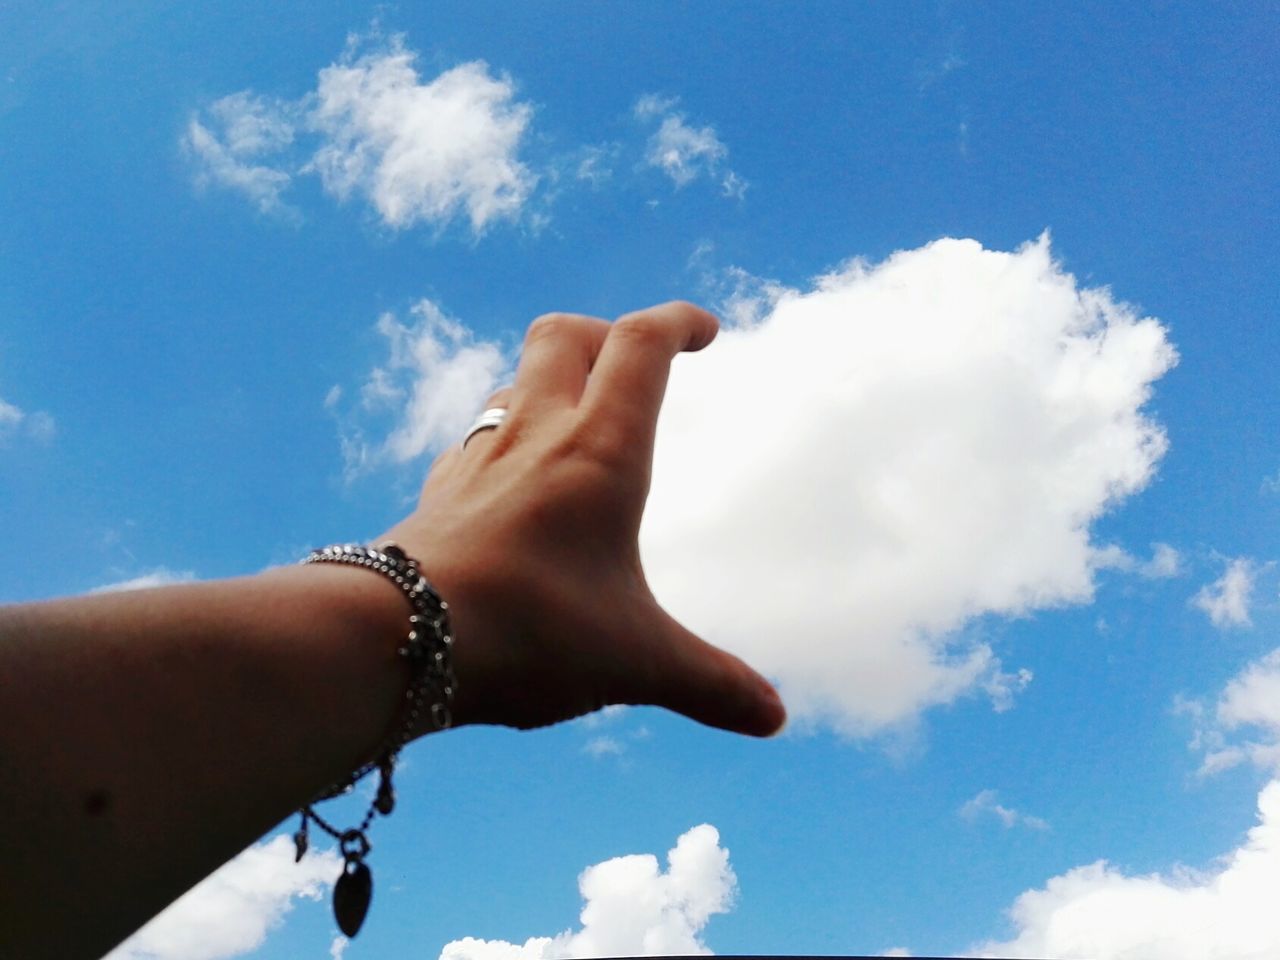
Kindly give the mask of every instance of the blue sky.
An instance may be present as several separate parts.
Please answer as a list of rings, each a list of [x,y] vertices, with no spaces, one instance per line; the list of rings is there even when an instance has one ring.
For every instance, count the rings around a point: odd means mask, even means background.
[[[410,752],[399,813],[376,828],[376,907],[358,941],[343,948],[324,900],[326,864],[296,869],[268,845],[223,878],[245,901],[211,933],[178,909],[121,957],[344,956],[493,958],[510,942],[531,958],[612,952],[877,953],[1172,957],[1280,952],[1280,927],[1266,903],[1280,868],[1280,663],[1267,658],[1280,644],[1280,406],[1276,405],[1280,17],[1261,4],[647,4],[217,5],[136,2],[0,9],[0,503],[3,599],[26,600],[132,582],[229,576],[289,561],[314,544],[370,536],[400,516],[434,451],[456,438],[514,361],[525,325],[548,309],[612,315],[675,296],[705,302],[727,318],[718,344],[675,368],[642,546],[658,597],[697,631],[747,656],[780,682],[796,721],[778,740],[747,742],[650,710],[622,711],[532,734],[470,729],[431,739]]]

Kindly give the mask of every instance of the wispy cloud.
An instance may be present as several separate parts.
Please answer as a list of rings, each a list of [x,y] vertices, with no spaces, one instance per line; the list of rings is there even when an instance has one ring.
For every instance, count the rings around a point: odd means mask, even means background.
[[[735,172],[723,167],[729,151],[712,126],[691,126],[685,114],[677,110],[678,99],[661,97],[655,94],[646,94],[637,101],[633,109],[635,116],[644,123],[657,123],[657,128],[650,136],[646,146],[645,161],[649,166],[659,169],[669,177],[678,189],[703,176],[719,181],[722,193],[727,197],[742,199],[749,184]]]
[[[995,790],[987,789],[981,791],[962,806],[959,811],[960,817],[971,822],[986,818],[995,818],[1006,828],[1020,826],[1035,830],[1048,830],[1049,824],[1043,818],[1022,813],[1015,809],[1003,805],[998,802],[998,795]]]
[[[257,96],[247,90],[216,100],[203,115],[192,116],[181,144],[195,162],[197,183],[201,186],[217,185],[243,194],[263,213],[296,214],[281,198],[292,181],[291,173],[259,160],[276,155],[294,141],[296,107]]]
[[[1250,604],[1258,567],[1251,559],[1241,557],[1228,561],[1225,571],[1219,579],[1203,587],[1192,600],[1193,605],[1205,613],[1215,627],[1222,628],[1251,626]]]
[[[1149,559],[1142,561],[1117,545],[1109,545],[1096,549],[1093,554],[1093,564],[1097,570],[1112,569],[1134,574],[1144,579],[1151,580],[1167,579],[1179,576],[1183,573],[1184,564],[1180,551],[1168,544],[1158,542],[1151,545],[1152,553]]]
[[[144,573],[122,580],[110,582],[91,589],[88,593],[95,594],[136,590],[196,581],[196,575],[191,571],[176,571],[163,567],[158,567]]]
[[[626,747],[623,742],[614,737],[601,735],[592,738],[583,746],[583,752],[593,757],[600,758],[607,756],[619,756],[625,752]]]
[[[1190,747],[1205,754],[1199,773],[1204,777],[1246,763],[1280,775],[1280,648],[1248,665],[1227,683],[1216,702],[1207,706],[1203,701],[1180,698],[1175,702],[1175,712],[1192,717],[1195,727]]]
[[[25,437],[43,443],[51,441],[56,431],[56,425],[52,416],[42,411],[29,412],[0,398],[0,445],[5,445],[8,441],[21,437]]]

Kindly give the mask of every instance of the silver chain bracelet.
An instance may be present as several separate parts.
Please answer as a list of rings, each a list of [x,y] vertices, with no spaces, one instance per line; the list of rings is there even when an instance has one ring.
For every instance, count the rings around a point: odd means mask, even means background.
[[[422,574],[418,563],[393,542],[371,546],[351,544],[332,545],[312,551],[301,563],[335,563],[363,567],[390,579],[402,592],[412,608],[406,640],[397,652],[409,665],[409,681],[398,718],[373,759],[321,793],[300,810],[301,824],[294,835],[296,863],[307,853],[309,824],[313,823],[336,840],[344,860],[343,871],[335,884],[333,902],[335,917],[341,932],[354,938],[367,914],[372,895],[372,874],[365,861],[371,849],[366,835],[375,815],[388,816],[394,808],[395,798],[392,782],[395,761],[401,749],[410,741],[426,711],[435,730],[444,730],[452,725],[451,707],[456,686],[451,654],[452,644],[447,605]],[[380,775],[378,791],[358,826],[340,831],[315,811],[314,804],[351,792],[354,785],[376,769]]]

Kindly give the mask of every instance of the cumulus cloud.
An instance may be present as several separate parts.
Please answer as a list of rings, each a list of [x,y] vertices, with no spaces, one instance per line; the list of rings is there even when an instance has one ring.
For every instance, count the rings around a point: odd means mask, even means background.
[[[876,733],[908,723],[922,710],[985,687],[1008,691],[1020,674],[1006,673],[974,624],[983,615],[1015,616],[1093,597],[1092,521],[1146,485],[1167,445],[1163,431],[1142,412],[1153,384],[1176,360],[1162,327],[1100,289],[1083,289],[1053,261],[1047,236],[1012,253],[987,250],[974,241],[944,239],[873,265],[856,261],[818,279],[809,290],[772,291],[753,324],[727,329],[706,352],[676,359],[659,427],[652,490],[641,539],[642,555],[657,597],[693,630],[745,657],[779,681],[794,717],[824,720],[853,735]]]
[[[1272,781],[1258,797],[1258,822],[1242,845],[1203,871],[1179,865],[1166,873],[1132,875],[1104,861],[1076,868],[1018,897],[1008,913],[1018,933],[1011,941],[984,943],[971,952],[986,957],[1090,958],[1094,960],[1260,960],[1280,955],[1280,913],[1274,909],[1275,893],[1280,887],[1280,781]]]
[[[392,425],[384,439],[369,441],[358,422],[345,428],[342,439],[348,474],[382,462],[402,463],[431,450],[440,450],[461,439],[487,398],[511,372],[511,354],[492,341],[477,341],[462,324],[446,315],[438,305],[425,298],[409,309],[409,323],[402,323],[392,312],[381,315],[376,328],[386,341],[388,350],[386,361],[372,370],[360,391],[360,415],[390,416]],[[325,406],[333,407],[342,395],[330,390]]]
[[[138,590],[180,583],[193,582],[196,578],[193,571],[175,571],[162,567],[158,567],[140,575],[124,580],[111,582],[91,589],[88,593],[93,594]]]
[[[977,691],[1004,709],[1032,677],[1025,668],[1005,669],[979,628],[983,615],[1013,616],[1092,599],[1099,550],[1090,537],[1091,522],[1146,485],[1167,445],[1163,431],[1142,412],[1153,384],[1176,360],[1162,326],[1098,289],[1084,289],[1054,262],[1047,237],[1011,253],[987,250],[973,240],[940,240],[874,265],[853,261],[802,290],[738,277],[734,324],[698,356],[676,358],[658,430],[652,488],[640,540],[643,560],[658,599],[693,630],[746,658],[779,681],[794,719],[826,723],[852,736],[901,731],[928,708]],[[496,384],[510,375],[498,344],[478,342],[425,306],[411,328],[383,318],[393,360],[369,377],[365,397],[399,416],[385,442],[347,434],[348,465],[383,457],[400,460],[456,441]],[[1156,552],[1153,567],[1168,568],[1168,555]]]
[[[1021,826],[1036,830],[1047,830],[1049,825],[1042,818],[1022,813],[999,803],[997,791],[990,789],[981,791],[960,808],[959,814],[962,818],[971,822],[988,817],[997,819],[1006,828]]]
[[[1280,774],[1280,647],[1247,666],[1227,684],[1215,704],[1207,706],[1201,701],[1180,700],[1175,706],[1176,712],[1190,715],[1196,724],[1190,747],[1203,752],[1205,756],[1199,774],[1209,775],[1246,763]]]
[[[439,228],[464,217],[477,234],[496,221],[516,219],[538,179],[518,156],[532,117],[532,106],[517,100],[512,79],[494,74],[482,60],[464,63],[425,81],[416,70],[416,53],[405,48],[401,37],[395,37],[371,50],[354,40],[338,61],[319,71],[315,90],[295,101],[269,100],[247,90],[221,99],[191,119],[181,142],[197,165],[197,181],[242,192],[264,212],[287,211],[282,196],[298,174],[317,174],[325,190],[341,200],[356,196],[368,201],[386,226],[397,229],[425,223]]]
[[[423,84],[413,64],[417,56],[395,39],[387,50],[339,62],[321,71],[309,122],[326,139],[308,167],[319,174],[326,189],[343,199],[356,191],[368,198],[388,226],[403,227],[419,222],[442,224],[464,211],[477,233],[495,219],[515,217],[532,190],[536,179],[516,155],[533,113],[530,105],[517,102],[511,79],[494,76],[483,61],[462,64]]]
[[[55,421],[49,414],[42,411],[28,412],[0,398],[0,445],[12,439],[24,436],[40,442],[47,442],[51,440],[56,430]]]
[[[1249,609],[1257,571],[1256,565],[1249,558],[1237,558],[1229,561],[1223,575],[1217,580],[1201,589],[1192,600],[1193,604],[1207,615],[1215,627],[1222,628],[1251,625]]]
[[[105,960],[220,960],[248,953],[262,945],[268,932],[280,924],[299,898],[319,900],[341,872],[341,859],[331,851],[313,851],[299,863],[294,863],[294,845],[288,836],[280,835],[251,847],[190,890],[109,955]]]
[[[668,870],[662,871],[656,857],[650,854],[622,856],[588,867],[579,877],[579,890],[584,902],[579,928],[552,936],[533,937],[520,944],[498,940],[489,941],[469,937],[447,943],[440,953],[440,960],[558,960],[564,958],[671,955],[709,955],[701,933],[713,915],[729,912],[736,890],[736,877],[730,865],[728,850],[720,846],[718,830],[706,823],[681,835],[668,855]]]
[[[645,159],[647,164],[663,171],[673,182],[677,188],[685,186],[701,176],[719,178],[723,195],[741,199],[748,186],[747,182],[731,170],[721,171],[722,162],[728,157],[728,150],[711,126],[698,127],[690,125],[685,115],[676,110],[677,100],[646,94],[635,103],[634,115],[643,122],[657,122],[657,128],[650,136],[646,146]]]

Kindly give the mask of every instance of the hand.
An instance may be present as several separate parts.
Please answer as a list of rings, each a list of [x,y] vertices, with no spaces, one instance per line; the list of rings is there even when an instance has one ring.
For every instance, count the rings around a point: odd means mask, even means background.
[[[670,303],[627,315],[614,322],[566,313],[541,316],[528,330],[514,386],[496,393],[486,406],[508,407],[504,423],[442,453],[429,472],[417,510],[386,534],[414,556],[451,608],[458,691],[453,711],[457,723],[493,723],[529,728],[568,719],[614,703],[663,705],[709,725],[754,735],[773,734],[785,721],[785,711],[771,685],[737,658],[697,638],[668,615],[653,598],[641,567],[637,538],[650,480],[655,427],[673,357],[679,352],[700,350],[714,339],[719,324],[711,314],[686,303]]]

